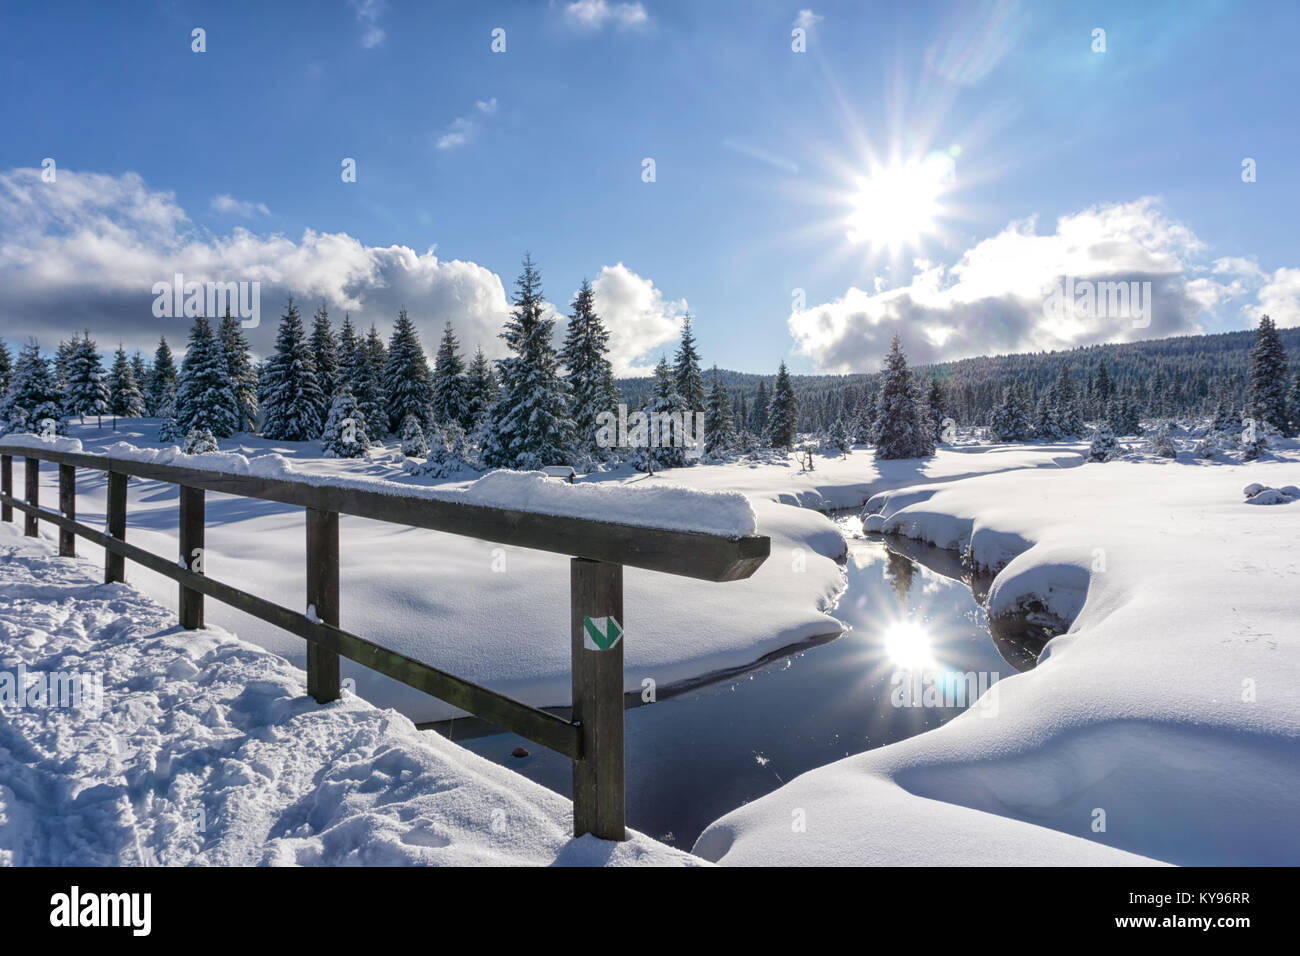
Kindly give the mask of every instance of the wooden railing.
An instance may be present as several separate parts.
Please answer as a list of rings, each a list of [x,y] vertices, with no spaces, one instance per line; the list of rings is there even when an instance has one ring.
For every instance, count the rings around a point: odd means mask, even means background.
[[[25,534],[36,537],[42,520],[59,528],[59,555],[74,556],[76,535],[105,548],[105,582],[124,582],[126,559],[179,582],[179,623],[188,629],[203,627],[205,597],[210,597],[307,640],[307,691],[321,704],[340,697],[339,657],[347,658],[573,759],[574,836],[589,832],[604,839],[625,840],[623,709],[623,641],[619,639],[606,649],[590,649],[583,637],[589,621],[609,617],[622,625],[624,565],[717,582],[743,579],[751,576],[770,554],[770,539],[756,534],[736,538],[534,513],[342,485],[322,484],[144,462],[0,441],[0,520],[12,522],[14,508],[25,514]],[[340,513],[572,556],[570,595],[572,715],[569,721],[340,629],[339,522]],[[301,506],[306,510],[305,550],[307,577],[304,611],[290,609],[211,578],[203,544],[206,491]],[[127,480],[131,477],[179,485],[179,563],[126,542]],[[78,468],[108,473],[106,528],[103,532],[76,521],[76,472]],[[39,507],[41,461],[58,465],[59,512]],[[25,459],[25,498],[13,495],[13,457]]]

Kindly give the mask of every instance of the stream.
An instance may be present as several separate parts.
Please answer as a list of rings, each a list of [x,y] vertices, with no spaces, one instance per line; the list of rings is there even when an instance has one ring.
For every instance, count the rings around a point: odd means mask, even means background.
[[[991,636],[981,603],[988,581],[970,577],[954,554],[907,541],[862,536],[856,517],[836,518],[848,540],[847,587],[832,615],[851,627],[837,638],[791,648],[739,674],[692,687],[625,711],[628,826],[688,851],[707,824],[731,810],[768,793],[807,770],[932,729],[952,719],[998,678],[1031,667],[1037,655],[1036,641],[1021,634]],[[571,796],[571,761],[515,735],[474,731],[467,721],[454,721],[437,728],[463,746],[564,795]],[[517,746],[530,752],[526,757],[511,756]]]

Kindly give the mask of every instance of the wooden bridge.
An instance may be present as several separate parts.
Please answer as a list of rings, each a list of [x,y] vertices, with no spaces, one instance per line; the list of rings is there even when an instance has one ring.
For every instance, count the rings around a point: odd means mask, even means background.
[[[36,537],[42,520],[59,528],[59,555],[74,556],[77,535],[105,549],[105,582],[123,582],[127,559],[178,582],[180,625],[190,629],[203,627],[205,596],[224,603],[307,640],[307,691],[321,704],[338,699],[342,656],[572,758],[574,836],[589,832],[604,839],[625,840],[625,778],[623,725],[623,641],[585,639],[586,624],[606,617],[623,624],[623,566],[719,582],[749,578],[770,554],[770,539],[759,535],[729,537],[534,513],[350,486],[321,484],[146,462],[0,441],[0,520],[12,522],[14,509],[25,514],[25,534]],[[340,629],[339,514],[350,515],[572,556],[570,595],[572,715],[569,721]],[[290,609],[209,577],[204,545],[206,491],[304,507],[306,591],[303,611]],[[127,482],[130,477],[179,485],[179,562],[127,543]],[[101,531],[76,521],[76,469],[107,473],[107,529]],[[41,461],[58,466],[59,511],[39,507]],[[14,496],[13,458],[25,459],[25,498]]]

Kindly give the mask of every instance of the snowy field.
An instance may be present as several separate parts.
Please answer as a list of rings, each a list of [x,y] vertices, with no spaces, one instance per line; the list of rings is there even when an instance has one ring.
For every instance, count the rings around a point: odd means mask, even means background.
[[[102,569],[89,561],[54,558],[51,542],[22,538],[19,526],[0,523],[0,673],[95,675],[103,684],[83,683],[78,707],[5,706],[0,714],[0,865],[688,865],[696,859],[633,832],[624,844],[572,836],[570,801],[415,725],[394,711],[377,709],[351,695],[320,707],[304,694],[305,675],[284,660],[215,628],[188,632],[176,628],[174,613],[124,585],[102,585]]]
[[[1300,465],[1292,441],[1276,460],[1239,464],[1140,458],[1063,470],[1007,473],[877,495],[865,507],[865,526],[960,550],[985,567],[1000,569],[988,598],[991,615],[1041,605],[1071,626],[1048,645],[1037,669],[995,683],[989,707],[971,709],[939,729],[820,768],[716,822],[696,843],[696,854],[732,864],[1121,863],[1140,857],[1180,864],[1300,864],[1300,554],[1300,500],[1242,493],[1252,483],[1279,489],[1300,485]],[[795,813],[806,819],[806,831],[791,832]]]

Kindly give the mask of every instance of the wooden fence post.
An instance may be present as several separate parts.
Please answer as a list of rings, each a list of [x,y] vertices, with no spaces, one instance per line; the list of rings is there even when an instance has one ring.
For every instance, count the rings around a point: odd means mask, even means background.
[[[307,603],[318,621],[338,627],[340,621],[339,546],[339,513],[306,508]],[[340,697],[340,660],[338,652],[309,641],[306,649],[308,693],[319,703],[328,703]]]
[[[180,556],[182,566],[197,573],[205,573],[206,555],[204,551],[205,493],[203,489],[180,485]],[[181,584],[179,595],[179,614],[181,627],[188,629],[197,629],[204,627],[204,595]]]
[[[110,471],[108,473],[107,502],[106,510],[107,520],[107,535],[119,541],[126,541],[127,492],[128,476],[124,473]],[[106,550],[105,565],[105,583],[125,582],[125,557]]]
[[[623,687],[623,566],[618,564],[573,557],[571,561],[572,719],[582,727],[582,756],[573,763],[574,837],[590,832],[601,839],[626,840]]]
[[[39,506],[39,460],[28,456],[25,460],[25,497],[28,504],[34,507]],[[25,514],[24,535],[31,537],[38,537],[38,518],[32,514]]]
[[[75,499],[75,467],[70,465],[59,464],[59,508],[62,516],[75,521],[76,514]],[[60,528],[59,533],[59,557],[75,557],[75,531]]]
[[[0,491],[9,496],[13,496],[13,478],[12,455],[2,455],[0,459]],[[0,521],[13,522],[13,510],[10,504],[6,503],[0,506]]]

